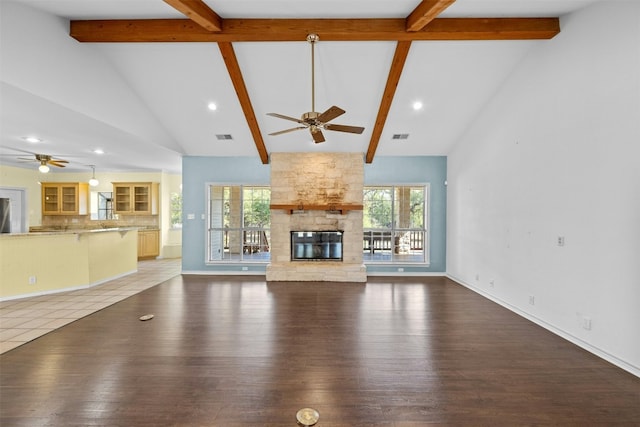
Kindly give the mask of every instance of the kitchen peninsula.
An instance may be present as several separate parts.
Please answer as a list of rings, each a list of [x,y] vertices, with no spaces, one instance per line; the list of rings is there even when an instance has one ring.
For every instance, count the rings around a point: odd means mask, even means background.
[[[2,281],[0,285],[0,300],[5,300],[90,287],[137,271],[138,229],[125,227],[90,230],[48,231],[34,233],[0,234],[0,270],[2,274]]]

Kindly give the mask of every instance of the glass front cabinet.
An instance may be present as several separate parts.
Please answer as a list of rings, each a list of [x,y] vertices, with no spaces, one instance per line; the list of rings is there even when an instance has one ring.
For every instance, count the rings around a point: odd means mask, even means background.
[[[89,211],[89,195],[88,184],[84,183],[41,183],[42,201],[42,215],[87,215]]]
[[[154,215],[158,214],[158,193],[159,183],[135,183],[113,182],[113,207],[114,213],[119,214]]]

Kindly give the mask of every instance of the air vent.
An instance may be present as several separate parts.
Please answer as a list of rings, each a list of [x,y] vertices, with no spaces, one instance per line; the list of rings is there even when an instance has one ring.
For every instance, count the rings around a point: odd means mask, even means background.
[[[392,139],[395,140],[404,140],[408,139],[409,135],[409,134],[404,133],[406,134],[393,134]]]
[[[218,140],[232,140],[233,138],[231,134],[216,134],[217,141]]]

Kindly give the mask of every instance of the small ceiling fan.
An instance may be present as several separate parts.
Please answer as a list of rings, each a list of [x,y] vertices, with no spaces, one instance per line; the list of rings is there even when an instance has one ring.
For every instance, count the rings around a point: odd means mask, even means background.
[[[315,143],[321,143],[325,141],[322,129],[326,130],[360,134],[364,131],[364,127],[351,126],[327,123],[345,113],[345,111],[337,106],[333,106],[322,113],[315,112],[315,76],[314,45],[319,39],[318,35],[314,34],[309,34],[306,39],[311,45],[311,67],[312,71],[311,86],[311,111],[303,114],[300,119],[276,113],[267,113],[267,115],[296,122],[302,125],[297,127],[268,134],[274,136],[294,131],[308,128]]]
[[[17,158],[22,161],[31,161],[40,163],[39,170],[44,173],[49,172],[49,165],[60,167],[66,167],[66,163],[70,163],[66,160],[53,158],[51,155],[39,154],[34,154],[34,158],[29,158],[21,157]]]

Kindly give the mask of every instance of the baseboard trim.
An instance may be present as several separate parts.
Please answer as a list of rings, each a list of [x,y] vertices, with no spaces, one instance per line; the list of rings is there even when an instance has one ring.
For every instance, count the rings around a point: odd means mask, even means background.
[[[14,295],[6,297],[1,297],[0,302],[13,300],[25,298],[41,296],[73,291],[86,289],[94,287],[104,283],[124,277],[137,272],[139,270],[135,269],[134,270],[120,274],[104,279],[94,282],[88,284],[75,286],[56,289],[41,291],[33,292],[31,293]]]
[[[583,340],[560,328],[518,308],[505,301],[490,294],[450,274],[445,275],[453,281],[478,294],[494,302],[528,320],[559,336],[593,354],[618,367],[640,378],[640,368],[605,351]]]
[[[421,277],[446,277],[446,273],[440,272],[395,272],[391,271],[369,272],[368,270],[367,275],[369,277],[404,277],[408,276]]]

